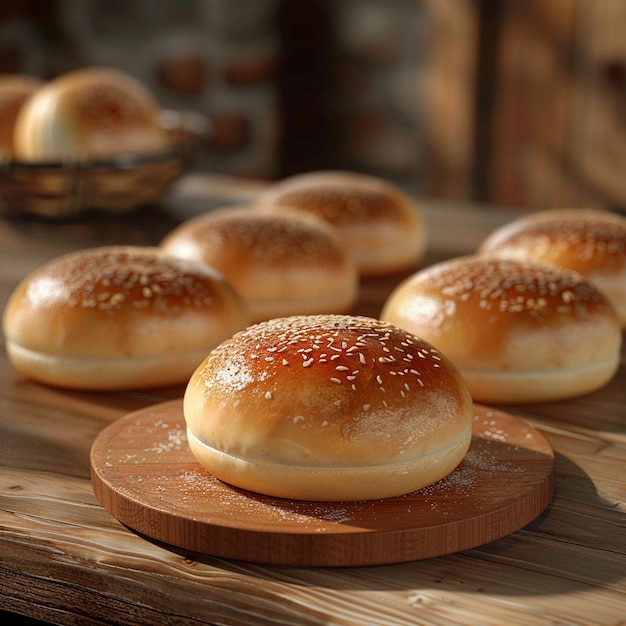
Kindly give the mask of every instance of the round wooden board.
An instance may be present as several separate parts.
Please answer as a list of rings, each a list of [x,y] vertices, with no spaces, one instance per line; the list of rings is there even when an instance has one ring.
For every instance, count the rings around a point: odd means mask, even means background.
[[[448,554],[485,544],[519,529],[539,515],[550,502],[554,488],[554,456],[551,446],[543,435],[518,418],[492,408],[476,405],[471,447],[462,463],[447,477],[432,486],[404,496],[381,500],[333,503],[284,500],[241,490],[224,484],[202,469],[188,448],[180,399],[152,406],[130,414],[106,427],[97,437],[91,449],[91,467],[94,492],[106,510],[128,527],[150,538],[193,552],[260,563],[306,566],[354,566],[403,562]]]

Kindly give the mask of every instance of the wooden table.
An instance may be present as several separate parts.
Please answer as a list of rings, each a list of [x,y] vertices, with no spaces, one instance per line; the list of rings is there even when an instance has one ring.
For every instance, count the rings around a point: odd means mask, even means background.
[[[556,496],[543,514],[522,529],[489,544],[452,555],[401,564],[352,568],[313,568],[258,565],[193,554],[154,542],[123,526],[100,505],[92,490],[89,455],[91,444],[104,427],[123,416],[151,404],[180,397],[182,389],[107,394],[58,391],[26,380],[12,371],[3,348],[0,359],[0,609],[60,624],[343,624],[391,626],[401,624],[613,625],[626,623],[626,368],[624,357],[617,377],[599,392],[573,400],[549,404],[501,408],[524,419],[547,436],[556,453]],[[263,184],[195,174],[182,179],[162,207],[116,217],[93,216],[59,223],[23,219],[0,221],[0,300],[3,304],[10,292],[28,272],[61,253],[88,246],[112,243],[153,244],[181,219],[221,204],[234,204],[254,198]],[[430,249],[425,263],[472,252],[488,231],[515,216],[515,212],[482,207],[422,202],[429,230]],[[393,280],[364,283],[358,311],[375,316]]]

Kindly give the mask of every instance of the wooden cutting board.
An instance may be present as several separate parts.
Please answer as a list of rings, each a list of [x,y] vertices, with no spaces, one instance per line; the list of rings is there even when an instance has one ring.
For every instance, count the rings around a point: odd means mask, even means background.
[[[224,484],[202,469],[188,448],[181,400],[174,400],[136,411],[107,426],[96,439],[91,449],[91,465],[94,493],[105,508],[124,525],[149,538],[197,553],[261,563],[306,566],[354,566],[403,562],[448,554],[485,544],[519,529],[539,515],[550,502],[554,488],[554,456],[551,446],[543,435],[518,418],[486,406],[476,405],[472,444],[463,462],[447,477],[432,486],[404,496],[382,500],[333,503],[284,500],[241,490]]]

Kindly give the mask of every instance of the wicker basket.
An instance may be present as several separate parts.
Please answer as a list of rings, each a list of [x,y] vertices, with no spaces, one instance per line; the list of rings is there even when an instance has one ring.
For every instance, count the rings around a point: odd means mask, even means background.
[[[68,217],[87,210],[101,210],[116,213],[127,212],[139,206],[156,202],[163,197],[173,183],[188,167],[209,136],[209,131],[202,117],[195,113],[164,111],[163,119],[165,128],[171,136],[171,149],[164,153],[152,155],[122,155],[114,160],[71,164],[10,162],[0,164],[0,213],[4,215],[22,215],[27,214],[49,217]]]

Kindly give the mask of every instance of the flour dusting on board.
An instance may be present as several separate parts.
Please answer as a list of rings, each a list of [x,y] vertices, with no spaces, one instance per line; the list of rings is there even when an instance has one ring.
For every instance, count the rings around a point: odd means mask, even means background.
[[[268,524],[296,524],[304,530],[311,528],[318,532],[323,532],[339,525],[358,525],[360,520],[374,518],[382,501],[359,501],[328,503],[285,500],[257,494],[226,485],[197,465],[189,450],[184,423],[176,420],[171,423],[158,418],[148,426],[154,443],[143,450],[146,459],[158,457],[160,463],[181,464],[181,474],[165,474],[151,477],[151,489],[156,497],[174,507],[197,508],[199,514],[215,508],[215,504],[219,502],[219,515],[234,522],[251,517],[261,518]],[[467,499],[480,499],[486,474],[507,474],[527,471],[523,465],[518,463],[518,446],[508,444],[509,434],[503,429],[507,426],[491,410],[475,416],[474,436],[470,448],[462,462],[447,476],[437,482],[418,491],[394,499],[407,502],[407,513],[429,510],[442,516],[455,515],[454,511]],[[149,478],[139,475],[135,479],[141,483]]]
[[[306,524],[310,523],[314,520],[324,519],[334,523],[347,523],[353,520],[349,507],[357,503],[350,503],[345,507],[339,504],[331,504],[293,501],[267,497],[260,494],[256,494],[233,487],[225,487],[220,481],[203,470],[199,468],[195,470],[185,470],[182,480],[187,494],[191,495],[201,503],[204,498],[218,497],[224,514],[239,517],[247,512],[263,515],[270,522],[276,522],[287,521],[291,523]]]
[[[161,428],[166,434],[166,439],[157,441],[153,447],[146,449],[146,452],[155,452],[159,454],[161,453],[173,451],[180,451],[183,447],[187,445],[187,439],[186,432],[179,423],[172,428],[170,428],[169,424],[165,422],[155,422],[155,428]]]

